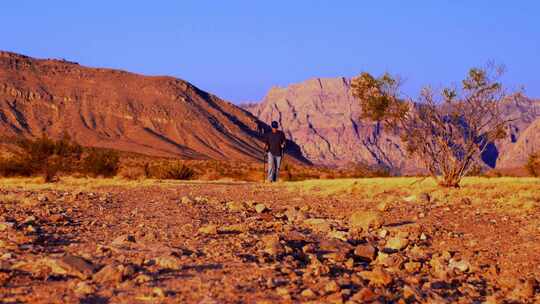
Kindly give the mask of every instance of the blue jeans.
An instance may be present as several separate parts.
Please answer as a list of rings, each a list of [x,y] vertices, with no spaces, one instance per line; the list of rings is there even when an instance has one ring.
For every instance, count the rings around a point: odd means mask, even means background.
[[[281,161],[282,156],[276,156],[274,155],[270,152],[268,152],[268,175],[267,177],[268,181],[272,182],[276,182],[279,176],[279,173]]]

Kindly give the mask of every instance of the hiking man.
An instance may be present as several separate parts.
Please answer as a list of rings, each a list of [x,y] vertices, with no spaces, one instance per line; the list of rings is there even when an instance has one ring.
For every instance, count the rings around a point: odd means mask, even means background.
[[[286,142],[285,134],[282,131],[278,130],[279,125],[277,121],[272,121],[271,126],[271,132],[266,132],[264,135],[263,140],[265,144],[265,151],[268,157],[268,171],[267,180],[270,182],[277,182],[279,175],[279,171],[282,157]]]

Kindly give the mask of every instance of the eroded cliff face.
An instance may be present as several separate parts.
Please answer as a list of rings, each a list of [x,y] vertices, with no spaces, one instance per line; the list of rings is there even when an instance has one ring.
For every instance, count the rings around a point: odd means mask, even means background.
[[[540,152],[540,118],[538,118],[534,121],[523,130],[518,137],[514,137],[512,144],[507,144],[505,151],[502,151],[498,164],[498,167],[505,168],[514,168],[522,166],[527,162],[529,156],[533,153]]]
[[[303,153],[308,159],[317,164],[336,166],[342,166],[352,163],[378,164],[395,168],[415,167],[407,163],[403,149],[398,137],[383,131],[380,125],[360,119],[360,107],[357,101],[352,97],[350,89],[350,81],[345,78],[316,78],[299,84],[295,84],[285,88],[273,87],[260,104],[247,108],[266,123],[276,119],[281,125],[286,134],[301,147]],[[376,151],[382,149],[384,156]]]
[[[497,168],[517,168],[523,166],[531,152],[540,149],[540,141],[530,137],[535,132],[534,130],[538,131],[538,119],[540,119],[540,100],[525,99],[521,99],[517,102],[513,103],[507,103],[503,109],[510,121],[508,125],[507,134],[506,138],[498,141],[495,145],[495,152],[497,156],[495,164]]]
[[[8,52],[0,52],[0,134],[4,136],[41,136],[42,132],[54,137],[66,132],[83,145],[110,148],[159,156],[171,156],[192,159],[217,159],[248,160],[262,159],[262,145],[258,137],[262,123],[247,111],[205,92],[182,80],[169,77],[149,77],[117,70],[83,67],[74,63],[58,60],[40,60]]]
[[[350,80],[343,78],[317,78],[283,88],[273,87],[260,104],[251,104],[245,108],[267,123],[273,120],[279,121],[286,134],[298,144],[307,158],[318,165],[342,166],[352,163],[360,163],[385,166],[401,173],[411,173],[421,169],[420,161],[407,159],[403,144],[398,136],[387,131],[375,123],[360,119],[361,106],[352,96],[350,88]],[[522,144],[518,144],[524,132],[539,115],[540,103],[532,100],[523,100],[518,104],[505,104],[505,111],[513,120],[509,128],[508,137],[494,144],[482,157],[488,167],[505,167],[521,165],[523,157],[516,154]]]

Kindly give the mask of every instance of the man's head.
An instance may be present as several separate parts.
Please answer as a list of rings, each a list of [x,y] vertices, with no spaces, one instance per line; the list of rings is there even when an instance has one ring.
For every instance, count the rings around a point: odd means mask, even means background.
[[[278,122],[276,121],[272,121],[271,124],[272,129],[273,129],[277,130],[279,126]]]

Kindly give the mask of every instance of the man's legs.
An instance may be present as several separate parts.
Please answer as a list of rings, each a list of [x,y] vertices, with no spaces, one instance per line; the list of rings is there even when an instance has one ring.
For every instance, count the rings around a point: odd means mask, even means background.
[[[267,153],[268,165],[268,169],[267,179],[269,182],[273,182],[274,180],[275,165],[274,164],[274,157],[272,153],[270,152]]]
[[[274,182],[278,181],[280,168],[281,162],[281,156],[275,156],[275,163],[274,178]]]

